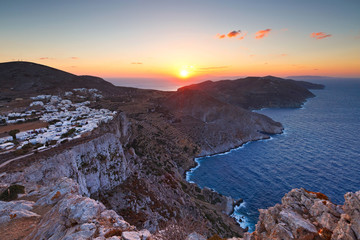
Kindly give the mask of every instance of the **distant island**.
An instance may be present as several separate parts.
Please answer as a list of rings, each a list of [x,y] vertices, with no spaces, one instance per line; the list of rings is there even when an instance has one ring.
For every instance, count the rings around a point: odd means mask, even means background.
[[[251,110],[265,108],[300,108],[307,98],[316,97],[308,89],[323,89],[323,85],[271,76],[259,77],[248,77],[236,80],[208,81],[180,88],[176,91],[159,91],[116,86],[100,78],[89,76],[78,76],[39,64],[27,62],[0,63],[0,175],[1,225],[0,236],[10,239],[36,239],[61,238],[76,239],[121,237],[127,239],[184,239],[190,235],[210,237],[243,237],[247,229],[242,229],[230,215],[241,199],[232,199],[207,188],[201,188],[184,180],[185,172],[195,165],[194,158],[226,151],[251,141],[269,138],[271,134],[279,134],[283,132],[282,124]],[[283,231],[280,224],[295,224],[294,231],[302,231],[297,237],[313,236],[324,240],[334,229],[324,228],[321,221],[317,219],[318,223],[310,226],[307,221],[300,219],[295,211],[281,210],[297,206],[299,199],[314,204],[323,204],[326,212],[332,212],[334,207],[323,195],[303,190],[294,190],[285,197],[290,200],[272,210],[262,211],[257,231],[253,235],[246,234],[245,239],[265,239],[274,228],[279,235]],[[336,236],[341,236],[344,226],[339,223],[356,218],[349,213],[349,217],[336,217]],[[278,218],[271,226],[266,225],[269,217]],[[350,194],[346,206],[353,207]]]

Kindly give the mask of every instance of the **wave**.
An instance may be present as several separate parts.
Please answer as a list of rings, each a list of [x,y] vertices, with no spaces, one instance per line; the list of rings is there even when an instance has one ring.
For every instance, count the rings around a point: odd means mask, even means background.
[[[255,227],[254,223],[248,216],[249,212],[245,214],[241,212],[246,212],[247,206],[246,208],[247,203],[245,201],[240,204],[241,205],[235,206],[233,214],[230,216],[234,218],[240,226],[245,229],[248,228],[248,232],[250,233],[254,231],[255,231]]]

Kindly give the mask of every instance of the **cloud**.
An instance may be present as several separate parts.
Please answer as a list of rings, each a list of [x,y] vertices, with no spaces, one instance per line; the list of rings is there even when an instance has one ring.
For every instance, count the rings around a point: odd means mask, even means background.
[[[331,34],[327,34],[323,32],[314,32],[309,36],[318,40],[330,37],[332,36]]]
[[[223,39],[227,37],[228,38],[233,38],[240,37],[237,39],[241,40],[244,39],[247,34],[248,33],[242,33],[242,31],[240,30],[234,30],[226,34],[219,34],[219,32],[216,36],[216,38]]]
[[[140,65],[144,63],[140,62],[132,62],[131,64],[136,65]]]
[[[76,60],[80,59],[77,57],[71,57],[71,59]]]
[[[230,32],[226,35],[230,38],[235,37],[239,35],[241,32],[241,30],[235,31],[235,30]]]
[[[255,38],[257,39],[261,39],[265,37],[270,33],[271,29],[264,29],[266,30],[261,30],[255,33]]]
[[[242,40],[243,40],[247,34],[247,32],[245,33],[237,39]]]
[[[360,32],[359,30],[358,34],[357,34],[353,37],[356,39],[360,39]]]
[[[49,60],[51,58],[47,57],[42,57],[38,59],[42,60]]]
[[[289,55],[284,53],[279,55],[282,57],[287,57]]]
[[[209,67],[197,68],[200,70],[208,70],[221,69],[228,68],[228,66],[217,66],[213,67]]]
[[[224,69],[228,68],[230,66],[210,66],[212,67],[208,67],[196,68],[196,72],[201,72],[212,71]]]

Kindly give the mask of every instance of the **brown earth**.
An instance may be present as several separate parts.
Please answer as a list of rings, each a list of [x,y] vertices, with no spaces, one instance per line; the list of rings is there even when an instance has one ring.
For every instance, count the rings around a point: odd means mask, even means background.
[[[9,136],[8,133],[10,131],[15,129],[19,129],[21,131],[34,130],[34,129],[47,127],[49,124],[46,122],[40,121],[41,120],[37,121],[31,122],[16,124],[11,124],[4,126],[0,126],[0,137],[4,137]]]

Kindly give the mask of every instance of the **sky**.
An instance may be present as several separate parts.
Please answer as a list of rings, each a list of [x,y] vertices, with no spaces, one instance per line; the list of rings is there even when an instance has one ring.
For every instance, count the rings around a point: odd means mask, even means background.
[[[19,60],[40,63],[79,75],[93,75],[108,79],[127,79],[135,83],[141,79],[158,84],[192,82],[197,80],[233,78],[247,76],[260,76],[271,75],[283,77],[294,75],[313,75],[343,77],[360,77],[360,0],[319,0],[315,1],[275,0],[224,0],[220,1],[210,0],[161,0],[79,0],[75,1],[65,0],[60,1],[36,0],[0,1],[0,62],[15,61]]]

